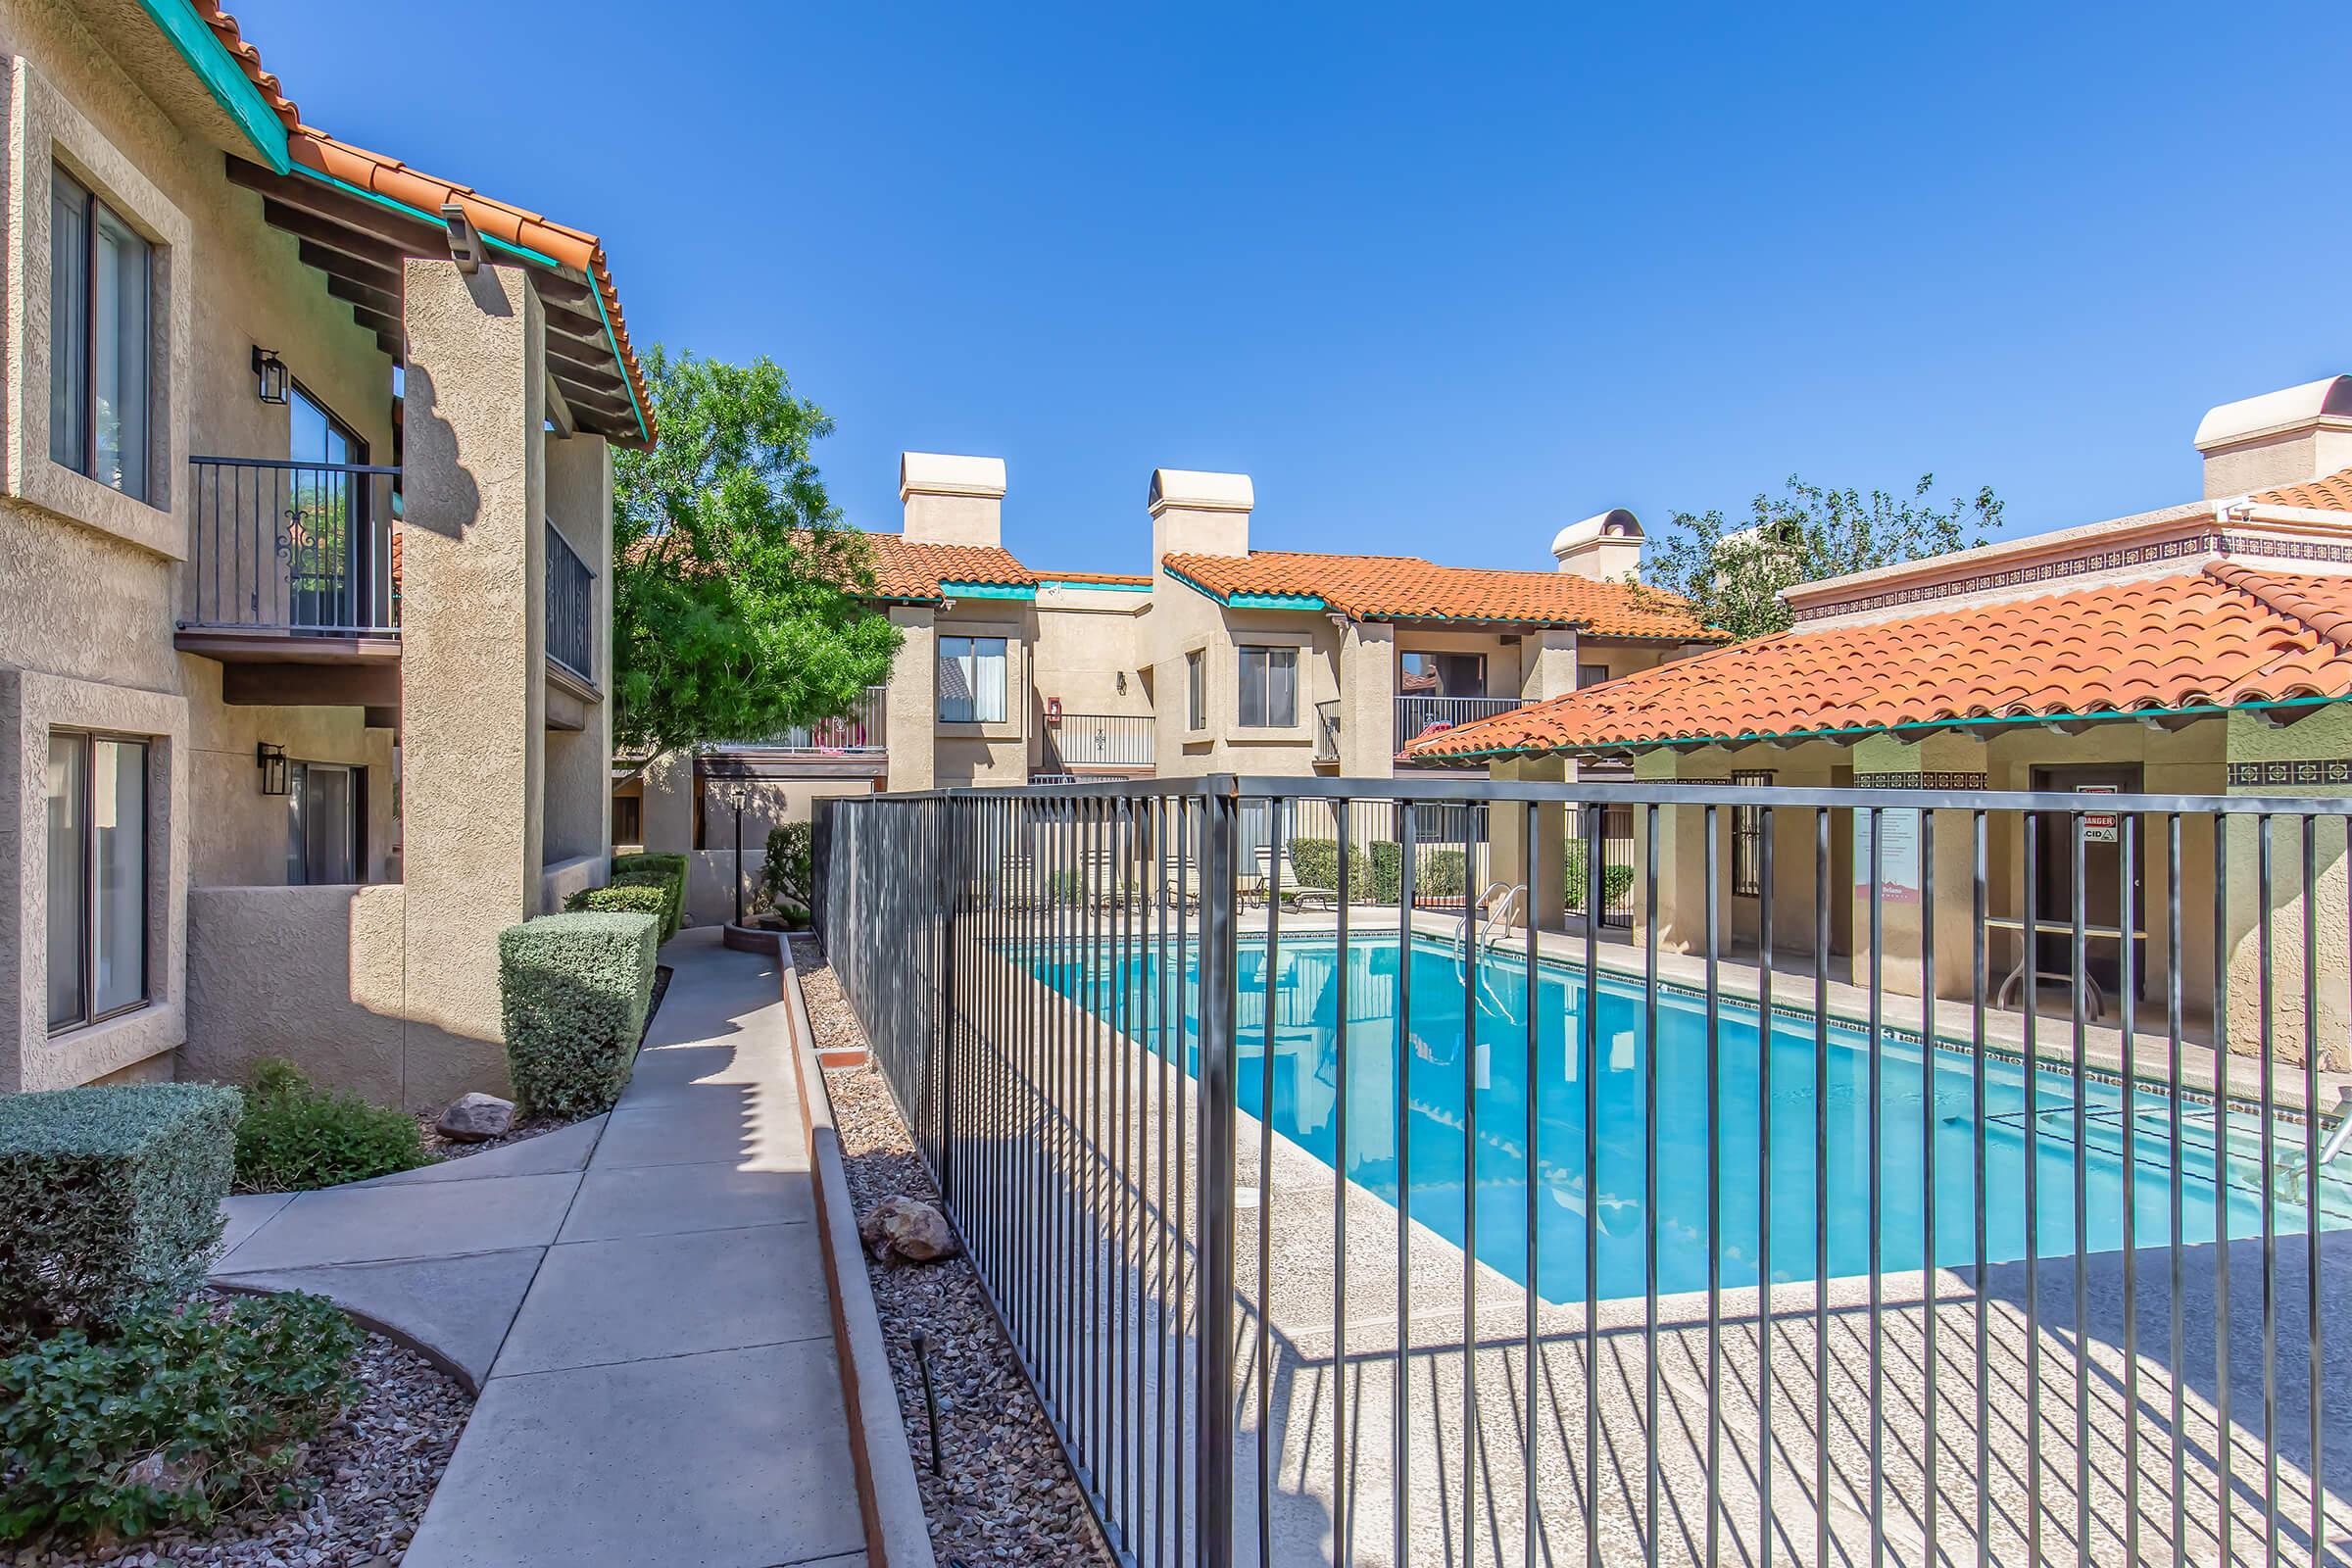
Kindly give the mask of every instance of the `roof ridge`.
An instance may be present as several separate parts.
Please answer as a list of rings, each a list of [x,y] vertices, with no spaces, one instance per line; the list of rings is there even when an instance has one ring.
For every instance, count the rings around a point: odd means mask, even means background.
[[[2341,650],[2352,651],[2352,615],[2329,609],[2284,582],[2279,575],[2231,562],[2219,561],[2206,564],[2202,574],[2249,598],[2262,607],[2291,621]]]

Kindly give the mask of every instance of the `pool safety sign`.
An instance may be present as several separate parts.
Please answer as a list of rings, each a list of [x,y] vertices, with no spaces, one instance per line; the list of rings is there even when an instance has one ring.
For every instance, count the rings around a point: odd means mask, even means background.
[[[2118,812],[2085,812],[2082,817],[2082,838],[2085,843],[2113,844],[2119,841]],[[2112,795],[2117,793],[2116,786],[2103,784],[2077,785],[2075,793]]]
[[[1881,824],[1880,858],[1877,868],[1883,905],[1919,905],[1922,899],[1920,858],[1920,813],[1913,809],[1882,808],[1875,813]],[[1852,811],[1854,885],[1867,897],[1872,864],[1873,810],[1859,807]]]

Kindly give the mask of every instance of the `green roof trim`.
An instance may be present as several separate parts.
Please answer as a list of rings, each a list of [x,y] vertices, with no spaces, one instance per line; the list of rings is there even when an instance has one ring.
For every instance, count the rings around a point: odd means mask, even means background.
[[[140,0],[141,7],[167,37],[224,112],[228,114],[271,172],[284,175],[293,169],[286,127],[223,43],[184,0]]]
[[[1230,609],[1254,609],[1296,611],[1323,611],[1329,608],[1327,601],[1319,595],[1299,594],[1240,593],[1222,595],[1171,566],[1166,566],[1169,575],[1218,604]]]
[[[441,217],[306,166],[295,165],[289,172],[439,228],[445,222]],[[603,292],[592,277],[588,282],[606,339],[628,394],[641,438],[651,441],[651,433],[625,360],[622,356],[603,299]],[[498,238],[476,227],[475,231],[488,246],[518,258],[559,271],[565,270],[556,259],[541,252]],[[170,3],[170,0],[148,0],[148,3]]]
[[[1036,597],[1035,585],[1015,585],[943,580],[940,585],[941,597],[946,598],[966,598],[1031,601]]]
[[[2352,693],[2344,696],[2267,700],[2230,705],[2190,705],[2179,708],[2148,708],[1907,721],[1891,725],[1863,725],[1779,732],[1745,732],[1717,735],[1676,735],[1630,741],[1568,741],[1555,744],[1490,748],[1469,752],[1437,755],[1427,760],[1445,762],[1468,762],[1494,758],[1557,755],[1581,751],[1616,752],[1680,746],[1738,745],[1784,740],[1807,740],[1962,727],[2119,721],[2171,716],[2204,717],[2283,709],[2311,708],[2352,701]]]

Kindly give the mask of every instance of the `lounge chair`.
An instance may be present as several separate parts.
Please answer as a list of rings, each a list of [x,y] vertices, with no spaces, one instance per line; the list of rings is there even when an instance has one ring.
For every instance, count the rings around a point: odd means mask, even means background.
[[[1271,847],[1261,846],[1255,852],[1259,872],[1259,895],[1262,899],[1268,889],[1277,890],[1285,903],[1297,907],[1337,908],[1339,900],[1336,890],[1302,885],[1286,846],[1277,856]]]

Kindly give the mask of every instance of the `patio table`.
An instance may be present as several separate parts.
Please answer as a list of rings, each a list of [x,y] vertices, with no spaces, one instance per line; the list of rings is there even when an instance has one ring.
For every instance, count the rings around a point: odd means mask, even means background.
[[[1993,915],[1985,918],[1986,929],[2019,933],[2019,958],[1996,992],[1996,1005],[2005,1009],[2031,967],[2034,989],[2045,981],[2070,982],[2075,978],[2071,970],[2050,971],[2034,965],[2034,943],[2025,939],[2026,922],[2019,917]],[[2124,931],[2121,927],[2087,924],[2082,928],[2086,943],[2091,940],[2146,940],[2145,930]],[[2092,1019],[2104,1016],[2104,994],[2095,979],[2085,971],[2081,978],[2088,993]],[[2035,934],[2072,937],[2076,929],[2072,921],[2035,920]]]

